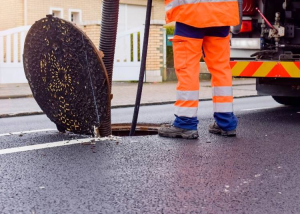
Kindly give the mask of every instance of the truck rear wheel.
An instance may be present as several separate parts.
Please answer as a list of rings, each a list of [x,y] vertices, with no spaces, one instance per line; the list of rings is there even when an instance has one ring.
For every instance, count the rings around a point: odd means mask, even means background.
[[[300,106],[300,97],[293,97],[277,96],[272,96],[275,101],[279,103],[284,105],[295,106]]]

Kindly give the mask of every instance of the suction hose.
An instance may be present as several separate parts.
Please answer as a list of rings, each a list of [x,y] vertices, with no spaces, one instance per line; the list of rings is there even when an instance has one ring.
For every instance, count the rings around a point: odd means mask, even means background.
[[[137,92],[136,99],[132,124],[129,136],[133,136],[135,133],[136,126],[138,117],[140,104],[142,91],[143,87],[143,83],[145,74],[146,64],[147,51],[148,47],[148,42],[149,36],[150,24],[152,5],[152,0],[148,0],[147,3],[147,8],[145,26],[144,35],[144,39],[143,46],[141,63],[139,79],[138,87]]]
[[[110,87],[109,91],[111,92],[112,77],[113,71],[113,65],[114,61],[115,49],[117,30],[118,21],[119,7],[119,0],[103,0],[102,20],[101,29],[100,44],[99,49],[104,52],[104,56],[103,61],[107,71],[109,79],[109,87]],[[111,125],[111,99],[109,99],[109,111],[105,119],[101,123],[99,130],[101,136],[108,136],[112,134]]]
[[[237,34],[240,33],[242,24],[243,10],[243,0],[238,0],[239,12],[240,21],[239,25],[231,27],[231,31],[233,34]]]

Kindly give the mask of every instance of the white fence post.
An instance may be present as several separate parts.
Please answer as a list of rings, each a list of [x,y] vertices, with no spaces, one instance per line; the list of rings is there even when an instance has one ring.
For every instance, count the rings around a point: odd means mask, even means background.
[[[4,45],[3,41],[3,37],[1,35],[0,40],[0,63],[3,63],[4,61],[4,50],[3,43]]]
[[[125,41],[125,50],[123,50],[127,53],[124,54],[126,58],[126,62],[129,62],[127,63],[131,62],[131,36],[130,34],[124,37],[126,38]],[[125,63],[123,62],[125,62],[124,58],[121,62]]]
[[[7,35],[9,36],[6,36],[6,63],[9,64],[11,63],[11,35]]]
[[[20,53],[20,61],[22,64],[23,60],[23,53],[24,49],[25,37],[25,32],[23,32],[25,31],[21,32],[20,37],[20,44],[21,42],[20,46],[21,44]]]
[[[13,36],[13,63],[18,63],[18,43],[19,45],[18,38],[18,33],[14,33]]]

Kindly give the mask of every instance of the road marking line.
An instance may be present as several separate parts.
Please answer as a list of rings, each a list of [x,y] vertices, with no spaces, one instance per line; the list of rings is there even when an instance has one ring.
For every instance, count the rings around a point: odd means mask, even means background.
[[[43,129],[39,130],[35,130],[27,131],[15,132],[0,134],[0,137],[5,136],[16,135],[25,134],[32,133],[43,132],[50,131],[54,131],[57,129]]]
[[[86,138],[82,139],[73,140],[65,141],[61,141],[49,143],[34,145],[20,147],[10,148],[0,150],[0,155],[6,154],[10,154],[15,153],[29,151],[42,149],[49,148],[65,146],[71,145],[84,143],[88,143],[96,139],[94,138]]]
[[[276,106],[274,107],[263,107],[259,108],[245,109],[239,110],[242,111],[252,111],[261,110],[268,109],[283,108],[287,106]]]

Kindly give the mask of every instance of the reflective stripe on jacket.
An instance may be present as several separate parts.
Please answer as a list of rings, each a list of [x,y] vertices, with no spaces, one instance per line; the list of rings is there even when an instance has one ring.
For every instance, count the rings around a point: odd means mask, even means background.
[[[174,21],[183,23],[192,26],[199,28],[213,27],[222,26],[234,26],[239,24],[239,15],[238,0],[165,0],[166,20],[167,23]]]

